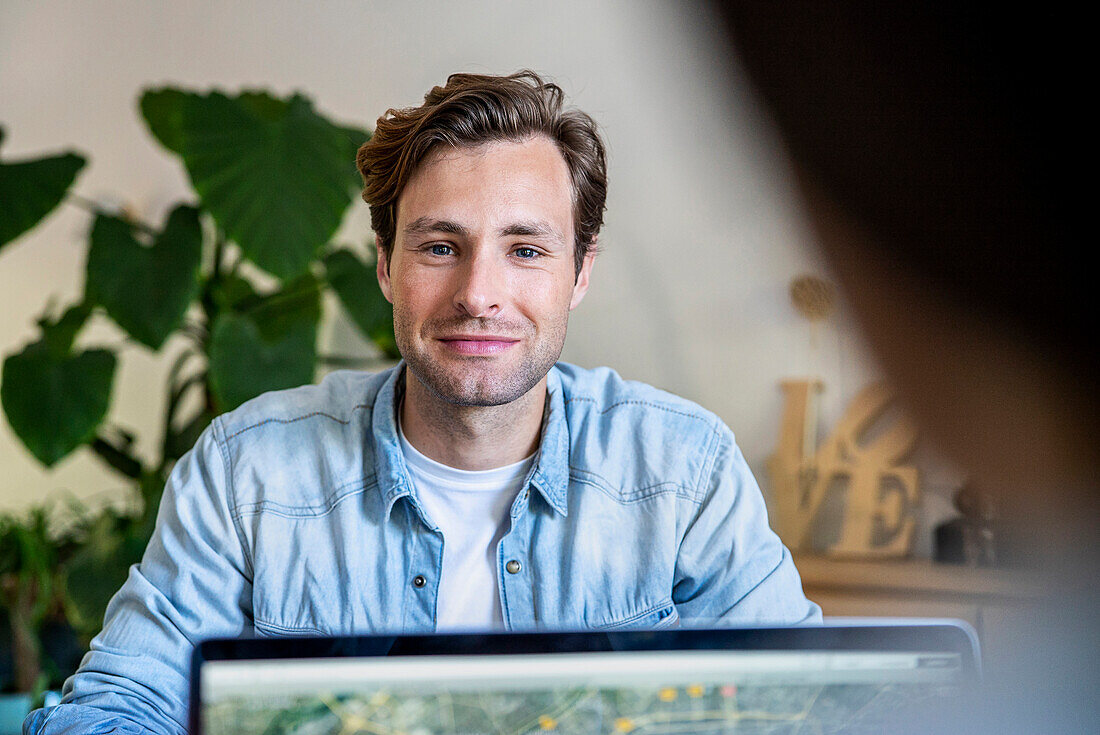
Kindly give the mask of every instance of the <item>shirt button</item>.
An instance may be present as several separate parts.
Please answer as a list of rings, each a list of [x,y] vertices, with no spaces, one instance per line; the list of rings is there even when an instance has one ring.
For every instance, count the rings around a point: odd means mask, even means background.
[[[513,559],[508,561],[505,566],[507,572],[511,574],[515,574],[519,573],[522,568],[522,564],[517,560]]]
[[[420,575],[416,575],[413,579],[412,582],[415,587],[420,588],[424,587],[426,584],[426,580],[424,576]]]

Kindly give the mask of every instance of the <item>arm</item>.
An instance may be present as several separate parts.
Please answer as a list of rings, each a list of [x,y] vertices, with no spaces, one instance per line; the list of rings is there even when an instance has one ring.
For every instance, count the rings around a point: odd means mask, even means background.
[[[821,608],[804,597],[800,578],[787,549],[768,525],[767,512],[761,492],[729,429],[721,425],[709,469],[702,481],[698,508],[686,526],[677,560],[673,597],[682,619],[708,624],[741,625],[785,625],[821,622]]]
[[[251,629],[251,571],[243,552],[241,538],[229,511],[231,486],[219,441],[220,423],[216,420],[173,470],[160,505],[156,527],[141,563],[132,567],[127,580],[108,606],[102,632],[96,636],[77,673],[65,683],[61,705],[32,712],[24,723],[24,734],[41,735],[88,733],[182,733],[186,731],[190,658],[194,644],[205,637],[236,636]]]

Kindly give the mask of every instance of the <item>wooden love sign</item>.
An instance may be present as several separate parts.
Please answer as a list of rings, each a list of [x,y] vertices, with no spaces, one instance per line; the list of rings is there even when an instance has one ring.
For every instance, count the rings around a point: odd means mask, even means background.
[[[778,518],[774,519],[777,531],[792,550],[809,549],[813,521],[829,493],[844,490],[844,520],[837,541],[823,552],[831,556],[870,557],[904,557],[910,549],[914,528],[913,509],[919,499],[917,468],[902,463],[913,450],[917,436],[914,426],[904,417],[899,417],[883,431],[873,434],[870,430],[880,423],[894,401],[892,392],[882,383],[870,385],[856,396],[828,439],[816,450],[817,398],[822,383],[815,380],[783,381],[785,404],[777,450],[767,463]]]

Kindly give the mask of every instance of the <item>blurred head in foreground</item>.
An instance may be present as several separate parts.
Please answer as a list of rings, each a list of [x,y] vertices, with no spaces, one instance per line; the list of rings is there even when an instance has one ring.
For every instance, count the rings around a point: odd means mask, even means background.
[[[998,10],[995,18],[961,4],[917,4],[904,8],[882,3],[720,3],[738,58],[780,132],[822,247],[881,361],[923,427],[986,490],[1035,505],[1030,510],[1054,514],[1056,502],[1078,515],[1089,503],[1094,510],[1100,466],[1100,398],[1095,341],[1096,276],[1083,265],[1083,186],[1065,172],[1083,153],[1073,98],[1063,94],[1081,49],[1032,12]],[[1086,530],[1094,539],[1094,514]]]
[[[969,474],[971,483],[997,498],[1006,521],[1019,529],[1018,554],[1048,579],[1051,604],[1024,634],[1034,653],[1011,660],[1012,672],[1034,679],[1065,707],[1056,714],[1070,730],[1097,708],[1085,691],[1097,676],[1096,575],[1097,557],[1100,397],[1095,342],[1096,275],[1083,266],[1085,191],[1078,168],[1085,150],[1080,103],[1084,48],[1077,38],[1083,25],[1044,7],[979,9],[965,3],[821,3],[716,2],[740,66],[779,131],[820,243],[873,349],[915,418],[931,439]]]

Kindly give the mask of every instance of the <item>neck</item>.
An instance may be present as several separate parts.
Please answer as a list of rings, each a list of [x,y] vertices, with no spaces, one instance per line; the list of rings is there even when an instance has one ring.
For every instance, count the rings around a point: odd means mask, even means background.
[[[406,369],[406,390],[400,410],[401,426],[406,439],[421,453],[440,463],[462,470],[487,470],[518,462],[531,455],[538,446],[546,397],[546,377],[516,401],[498,406],[459,406],[442,400],[425,388],[411,372]]]

